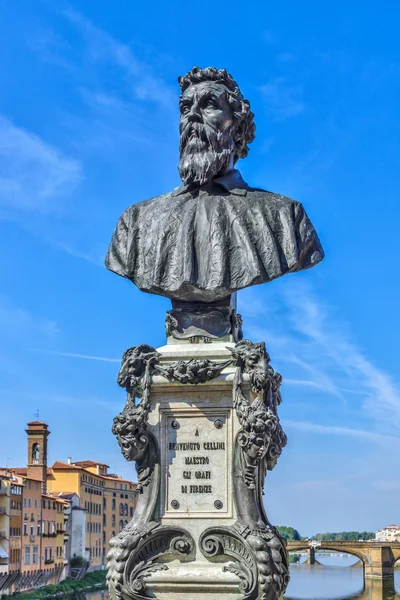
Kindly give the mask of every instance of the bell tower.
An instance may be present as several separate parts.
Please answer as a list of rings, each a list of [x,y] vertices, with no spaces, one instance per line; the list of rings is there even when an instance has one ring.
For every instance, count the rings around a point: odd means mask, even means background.
[[[47,485],[47,439],[50,432],[46,423],[37,420],[27,424],[28,428],[26,431],[28,438],[28,448],[27,471],[28,476],[38,480],[42,481],[42,490],[45,494]]]

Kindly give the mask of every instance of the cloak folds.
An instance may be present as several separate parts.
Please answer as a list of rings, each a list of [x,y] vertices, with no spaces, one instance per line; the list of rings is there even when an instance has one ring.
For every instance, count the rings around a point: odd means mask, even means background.
[[[220,301],[240,289],[270,281],[288,273],[310,268],[322,260],[324,253],[317,234],[302,205],[292,199],[248,186],[237,171],[235,170],[202,186],[183,186],[170,193],[130,206],[121,216],[113,235],[106,259],[106,268],[132,281],[140,290],[177,300],[206,303]]]

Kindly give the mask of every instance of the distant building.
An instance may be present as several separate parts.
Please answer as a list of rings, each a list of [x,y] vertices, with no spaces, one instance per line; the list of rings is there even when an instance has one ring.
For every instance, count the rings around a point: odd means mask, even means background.
[[[48,471],[47,484],[53,495],[59,494],[67,490],[76,494],[80,501],[80,508],[84,508],[86,512],[86,526],[84,552],[81,556],[88,559],[90,564],[90,570],[104,568],[110,539],[120,532],[133,516],[137,501],[136,483],[108,473],[108,465],[90,460],[73,462],[69,457],[67,462],[56,461]],[[78,521],[78,515],[74,515],[74,520]]]
[[[400,542],[400,526],[393,524],[377,531],[375,535],[375,540],[381,542]]]
[[[68,575],[70,559],[81,557],[88,562],[89,571],[105,567],[110,538],[118,534],[133,516],[137,501],[137,484],[108,472],[108,465],[90,460],[73,462],[70,457],[66,462],[56,461],[51,468],[47,463],[47,445],[50,432],[47,424],[37,420],[29,423],[27,430],[27,467],[0,468],[1,485],[0,490],[0,595],[43,585],[47,583],[57,583]]]

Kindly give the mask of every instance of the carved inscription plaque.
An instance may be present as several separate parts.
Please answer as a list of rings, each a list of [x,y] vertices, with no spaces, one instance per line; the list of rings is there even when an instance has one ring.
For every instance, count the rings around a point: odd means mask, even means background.
[[[168,416],[166,420],[166,455],[167,477],[167,511],[182,513],[223,513],[227,511],[228,439],[227,413],[218,414],[214,411],[208,415],[206,414]]]

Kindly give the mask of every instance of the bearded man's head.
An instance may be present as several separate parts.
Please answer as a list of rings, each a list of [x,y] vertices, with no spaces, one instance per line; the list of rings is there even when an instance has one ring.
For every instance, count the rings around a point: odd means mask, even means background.
[[[226,70],[221,70],[211,67],[204,69],[195,66],[189,73],[178,79],[181,88],[180,107],[180,158],[178,169],[182,180],[185,184],[196,183],[201,185],[218,176],[225,174],[239,159],[247,156],[249,149],[248,145],[253,141],[255,134],[254,116],[250,109],[250,103],[243,96],[236,82]]]

